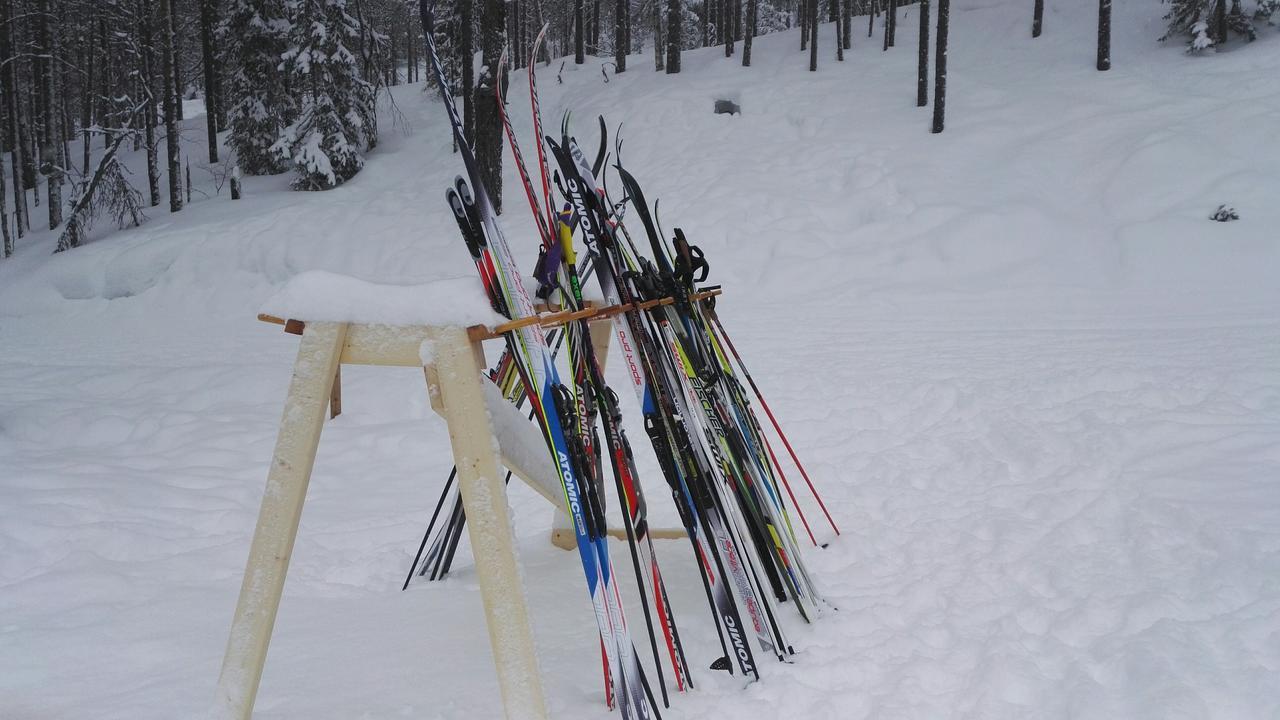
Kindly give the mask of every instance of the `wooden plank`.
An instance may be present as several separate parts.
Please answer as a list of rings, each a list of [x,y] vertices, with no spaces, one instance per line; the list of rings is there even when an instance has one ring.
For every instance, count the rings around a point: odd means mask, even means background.
[[[345,323],[309,323],[302,336],[282,418],[217,688],[215,702],[221,717],[250,720],[278,608],[324,420],[324,414],[347,330]]]
[[[493,443],[494,429],[488,413],[481,375],[476,366],[484,362],[480,344],[471,340],[463,328],[439,328],[432,331],[434,365],[439,381],[439,394],[448,426],[477,574],[506,716],[509,720],[545,720],[548,716],[516,554],[505,485]]]

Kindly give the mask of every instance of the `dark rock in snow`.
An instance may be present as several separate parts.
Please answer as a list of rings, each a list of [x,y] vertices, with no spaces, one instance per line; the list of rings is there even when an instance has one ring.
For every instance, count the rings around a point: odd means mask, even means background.
[[[715,114],[729,114],[734,115],[742,113],[739,105],[734,102],[729,100],[720,99],[715,101],[714,110]]]

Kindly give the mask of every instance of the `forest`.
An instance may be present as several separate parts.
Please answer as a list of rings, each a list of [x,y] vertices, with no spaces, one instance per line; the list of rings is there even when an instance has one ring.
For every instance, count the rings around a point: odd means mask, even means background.
[[[191,172],[210,174],[237,199],[242,176],[293,172],[295,189],[328,190],[354,177],[377,142],[378,112],[396,112],[395,106],[381,101],[385,87],[423,81],[425,47],[417,0],[2,0],[0,14],[0,154],[0,220],[5,258],[34,226],[59,230],[58,251],[82,245],[94,220],[103,216],[121,227],[140,224],[146,208],[163,206],[176,213],[191,199]],[[815,72],[822,57],[841,62],[865,21],[866,35],[887,51],[895,46],[899,5],[918,5],[918,71],[914,90],[918,106],[933,102],[932,133],[944,128],[949,0],[438,0],[437,40],[472,143],[501,211],[502,131],[493,89],[504,47],[515,70],[531,62],[583,64],[588,55],[610,59],[601,66],[602,75],[649,70],[677,74],[684,51],[716,45],[749,68],[754,37],[799,26],[799,50]],[[1271,25],[1280,0],[1145,0],[1161,7],[1168,31],[1159,40],[1185,42],[1192,54],[1212,50],[1234,39],[1252,40]],[[204,110],[209,147],[199,157],[183,157],[179,140],[185,105],[195,99]],[[1098,0],[1096,69],[1109,69],[1111,0]],[[135,180],[116,158],[122,146],[146,153],[146,178]],[[1027,29],[1036,38],[1044,31],[1044,0],[1028,0]],[[547,33],[539,58],[530,55],[543,26]],[[830,40],[818,37],[823,23],[835,30]]]

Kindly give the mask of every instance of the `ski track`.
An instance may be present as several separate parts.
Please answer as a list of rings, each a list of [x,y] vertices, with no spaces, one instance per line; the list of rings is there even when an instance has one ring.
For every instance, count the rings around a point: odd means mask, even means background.
[[[1276,68],[1276,41],[1188,65],[1175,48],[1151,47],[1156,30],[1137,8],[1117,8],[1115,70],[1100,77],[1072,33],[1088,38],[1091,9],[1050,0],[1043,40],[1025,39],[1024,12],[958,1],[953,23],[948,130],[939,138],[925,132],[928,110],[913,108],[914,7],[904,11],[898,48],[886,55],[856,27],[848,61],[837,66],[824,24],[822,71],[807,75],[794,33],[757,39],[749,72],[709,51],[688,54],[678,80],[637,67],[603,85],[596,65],[540,75],[548,127],[569,107],[593,151],[595,112],[625,121],[623,154],[669,230],[678,225],[708,251],[726,325],[845,533],[835,539],[787,460],[783,465],[824,548],[805,557],[836,611],[805,627],[785,605],[780,614],[797,653],[793,664],[762,663],[760,684],[706,670],[718,647],[686,543],[656,543],[698,691],[674,698],[668,718],[1116,718],[1249,720],[1280,716],[1280,322],[1276,118],[1280,100],[1274,84],[1238,80],[1241,67]],[[197,202],[175,218],[156,210],[142,230],[108,234],[53,260],[29,239],[0,275],[0,718],[199,718],[212,697],[297,341],[251,319],[263,299],[299,271],[320,269],[399,283],[471,273],[440,196],[461,165],[449,151],[443,109],[415,88],[396,91],[413,133],[387,128],[365,171],[348,187],[324,194],[286,193],[283,178],[248,178],[241,203]],[[466,537],[449,580],[398,589],[449,465],[445,428],[430,410],[420,371],[344,367],[344,414],[325,428],[255,718],[499,717],[501,709]],[[590,605],[575,561],[546,543],[550,508],[517,481],[509,492],[552,716],[606,718]],[[678,522],[647,445],[629,420],[655,526]],[[532,221],[508,162],[505,224],[514,245],[528,238]],[[614,559],[639,647],[641,616],[620,545]],[[511,105],[522,142],[531,134],[524,83],[513,84]],[[1243,221],[1220,225],[1204,219],[1220,201],[1238,205]],[[739,101],[741,117],[711,115],[716,97]],[[187,143],[203,146],[198,121]]]

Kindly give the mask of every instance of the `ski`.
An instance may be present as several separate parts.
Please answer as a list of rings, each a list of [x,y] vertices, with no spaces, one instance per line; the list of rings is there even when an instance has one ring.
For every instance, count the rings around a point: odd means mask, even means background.
[[[607,545],[604,519],[597,493],[574,472],[570,443],[562,421],[572,412],[563,405],[564,388],[541,326],[534,323],[509,332],[506,337],[560,476],[566,504],[571,515],[583,569],[620,710],[625,718],[646,718],[658,716],[648,698],[642,670],[622,614],[621,601],[614,580]],[[429,61],[447,111],[474,194],[474,226],[478,227],[486,267],[493,265],[492,298],[501,298],[512,319],[532,317],[536,314],[480,176],[479,167],[464,134],[434,40],[434,2],[424,2],[420,6]]]

